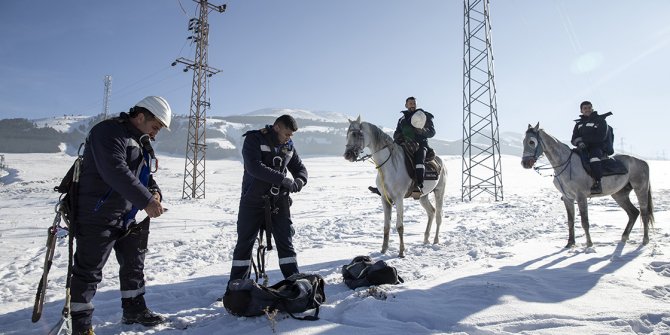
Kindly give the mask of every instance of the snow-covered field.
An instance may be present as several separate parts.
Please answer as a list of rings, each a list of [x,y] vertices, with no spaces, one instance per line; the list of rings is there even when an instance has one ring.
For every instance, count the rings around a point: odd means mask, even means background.
[[[161,158],[157,179],[164,192],[168,213],[152,221],[149,252],[146,259],[147,299],[151,308],[170,317],[183,330],[162,326],[152,328],[122,325],[116,261],[111,257],[95,300],[94,326],[96,334],[267,334],[271,333],[302,334],[670,334],[670,162],[650,161],[656,222],[649,245],[641,246],[642,234],[639,220],[627,244],[618,243],[628,217],[610,197],[589,200],[593,248],[586,248],[582,229],[577,222],[577,248],[563,249],[567,241],[566,215],[560,197],[548,178],[521,168],[519,157],[503,156],[504,201],[495,202],[479,198],[471,202],[460,202],[461,157],[443,156],[449,171],[443,224],[438,245],[422,245],[426,217],[418,201],[406,200],[405,225],[406,258],[397,259],[398,237],[392,229],[389,253],[380,255],[382,239],[382,211],[379,197],[369,193],[366,187],[374,183],[375,169],[370,163],[349,163],[341,157],[303,158],[311,177],[302,192],[294,196],[293,219],[296,232],[295,240],[301,271],[321,274],[325,278],[327,302],[322,306],[319,322],[296,321],[280,314],[274,327],[266,317],[240,318],[229,315],[217,300],[224,292],[236,237],[236,217],[242,170],[240,161],[207,161],[207,191],[205,200],[182,200],[183,158]],[[35,325],[30,320],[35,290],[42,271],[47,227],[52,223],[56,195],[52,190],[74,159],[62,154],[4,154],[9,170],[0,174],[0,332],[6,334],[44,334],[59,319],[64,300],[64,282],[67,260],[66,240],[59,241],[51,273],[43,318]],[[339,269],[356,255],[371,255],[375,260],[383,259],[397,268],[405,284],[353,291],[345,287]],[[269,274],[273,283],[281,279],[274,251],[269,256]]]

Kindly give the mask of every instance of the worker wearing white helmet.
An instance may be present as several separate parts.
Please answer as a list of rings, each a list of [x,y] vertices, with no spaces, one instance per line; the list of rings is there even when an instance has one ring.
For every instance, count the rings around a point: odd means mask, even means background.
[[[135,107],[139,107],[144,108],[150,112],[154,117],[158,119],[167,130],[169,130],[171,119],[172,114],[170,106],[164,98],[157,96],[147,96],[136,104]]]
[[[126,324],[138,323],[147,326],[153,326],[164,322],[164,317],[148,309],[145,300],[144,262],[149,230],[149,218],[158,217],[165,211],[160,202],[162,198],[161,191],[153,177],[155,157],[151,143],[161,129],[170,127],[172,113],[169,105],[163,97],[149,96],[140,101],[126,113],[122,113],[117,117],[100,122],[91,129],[86,139],[80,175],[75,219],[70,228],[77,241],[71,280],[71,311],[73,334],[93,334],[91,321],[94,308],[92,301],[102,277],[102,270],[113,249],[119,264],[119,280],[123,313],[122,322]],[[134,218],[139,210],[145,211],[147,218],[139,222]]]

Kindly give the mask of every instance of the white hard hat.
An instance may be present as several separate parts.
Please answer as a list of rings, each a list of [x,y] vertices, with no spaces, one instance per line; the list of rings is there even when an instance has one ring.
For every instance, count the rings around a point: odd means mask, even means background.
[[[412,115],[411,120],[411,124],[416,128],[423,128],[425,125],[426,121],[426,117],[425,113],[420,110],[418,110]]]
[[[144,108],[148,110],[162,123],[165,128],[169,130],[171,119],[172,112],[170,106],[164,98],[157,96],[147,96],[136,104],[135,106]]]

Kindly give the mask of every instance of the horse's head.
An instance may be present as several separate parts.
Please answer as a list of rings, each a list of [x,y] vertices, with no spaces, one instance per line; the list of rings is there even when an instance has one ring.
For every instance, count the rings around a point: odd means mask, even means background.
[[[529,123],[523,142],[523,147],[522,166],[527,169],[532,168],[536,162],[543,153],[543,149],[541,144],[539,130],[539,123],[533,128]]]
[[[361,121],[360,116],[355,120],[349,120],[350,125],[347,131],[347,141],[346,148],[344,154],[344,158],[352,162],[356,161],[361,153],[362,153],[365,146],[365,138],[362,129]]]

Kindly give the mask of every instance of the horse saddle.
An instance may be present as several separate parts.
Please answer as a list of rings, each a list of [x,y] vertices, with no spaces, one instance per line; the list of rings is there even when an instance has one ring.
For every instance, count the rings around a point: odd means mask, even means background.
[[[422,194],[418,189],[416,181],[416,174],[415,169],[414,154],[418,149],[418,145],[414,142],[406,142],[401,145],[405,154],[405,164],[408,174],[412,180],[412,183],[407,191],[405,198],[412,196],[414,199],[418,199]],[[427,148],[426,157],[424,161],[425,170],[424,171],[424,184],[428,181],[434,181],[438,180],[442,167],[435,158],[435,151],[431,148]]]
[[[603,157],[601,159],[603,171],[603,176],[619,175],[628,173],[626,166],[621,162],[612,157]],[[582,165],[585,170],[587,174],[592,175],[589,159],[588,155],[584,152],[577,149],[573,149],[574,152],[579,155],[581,159]]]

